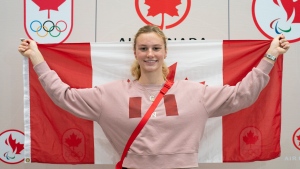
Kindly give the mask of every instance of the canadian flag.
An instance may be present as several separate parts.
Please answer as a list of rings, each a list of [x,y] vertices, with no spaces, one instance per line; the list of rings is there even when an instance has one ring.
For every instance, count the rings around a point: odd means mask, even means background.
[[[25,139],[25,162],[73,164],[112,164],[117,162],[120,158],[114,150],[98,124],[91,121],[80,119],[54,105],[40,84],[31,64],[25,58],[24,65],[24,97]],[[283,60],[280,56],[270,74],[271,80],[253,105],[236,113],[221,117],[212,118],[208,120],[199,149],[199,163],[232,162],[239,162],[268,160],[278,157],[280,152],[281,103],[282,69]],[[190,80],[204,83],[208,85],[234,85],[239,81],[254,67],[259,63],[269,46],[270,41],[264,40],[238,40],[208,41],[193,41],[169,42],[166,62],[170,70],[169,78],[176,80]],[[130,74],[130,66],[134,59],[132,43],[75,43],[53,44],[39,44],[39,48],[51,69],[55,70],[64,82],[75,88],[88,88],[115,80],[134,80]]]

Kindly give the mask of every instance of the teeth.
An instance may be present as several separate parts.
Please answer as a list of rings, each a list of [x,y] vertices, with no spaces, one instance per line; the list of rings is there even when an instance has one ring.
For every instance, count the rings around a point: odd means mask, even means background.
[[[156,60],[146,60],[148,61],[144,61],[147,62],[156,62]]]

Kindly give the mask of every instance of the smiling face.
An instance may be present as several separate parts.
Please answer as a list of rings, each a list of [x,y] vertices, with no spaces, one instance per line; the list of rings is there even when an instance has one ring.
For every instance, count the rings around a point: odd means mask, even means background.
[[[152,32],[148,33],[143,33],[139,35],[136,39],[134,54],[137,61],[140,66],[141,71],[141,75],[146,74],[157,74],[158,76],[162,76],[162,69],[167,52],[163,38],[156,33],[155,32]]]

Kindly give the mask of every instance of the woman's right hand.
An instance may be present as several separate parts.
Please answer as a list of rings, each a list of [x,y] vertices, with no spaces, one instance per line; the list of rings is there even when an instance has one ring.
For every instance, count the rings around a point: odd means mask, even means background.
[[[22,40],[21,44],[19,46],[18,51],[24,56],[30,58],[30,57],[32,54],[34,49],[38,48],[37,47],[36,43],[34,41],[30,40],[26,39],[28,40]]]
[[[44,59],[38,48],[38,47],[35,41],[28,39],[26,39],[21,42],[18,48],[18,51],[24,56],[30,59],[33,65],[36,65],[44,61]]]

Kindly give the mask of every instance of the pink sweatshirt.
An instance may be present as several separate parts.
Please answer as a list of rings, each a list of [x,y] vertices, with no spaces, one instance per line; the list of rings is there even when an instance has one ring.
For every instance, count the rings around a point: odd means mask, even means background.
[[[134,168],[189,168],[198,166],[198,151],[199,143],[203,133],[206,121],[210,117],[221,116],[238,111],[249,106],[254,103],[261,91],[267,84],[269,80],[268,75],[274,65],[263,59],[256,68],[253,68],[242,81],[233,86],[209,86],[186,80],[176,81],[172,87],[161,101],[150,119],[132,145],[123,163],[123,167]],[[148,99],[150,94],[157,94],[163,85],[143,85],[136,81],[129,82],[125,81],[116,81],[93,88],[85,89],[77,89],[71,88],[60,79],[56,72],[50,69],[45,61],[33,67],[35,70],[43,87],[51,98],[58,106],[79,117],[95,121],[101,126],[106,136],[119,155],[121,155],[129,137],[151,104],[152,102]]]

